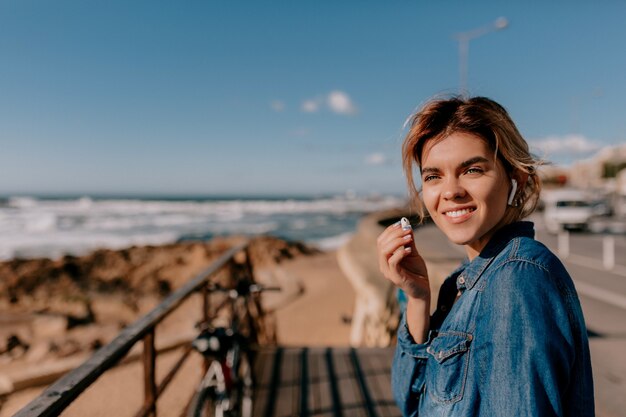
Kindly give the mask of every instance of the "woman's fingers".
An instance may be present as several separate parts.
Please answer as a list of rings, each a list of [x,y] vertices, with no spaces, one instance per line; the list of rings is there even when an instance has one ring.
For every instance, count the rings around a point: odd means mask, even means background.
[[[398,265],[401,260],[412,253],[417,253],[413,240],[413,234],[411,229],[403,230],[399,224],[394,224],[383,231],[377,240],[379,264],[379,268],[383,275],[398,285],[400,279]]]
[[[381,271],[384,273],[388,264],[388,262],[391,256],[398,251],[403,251],[405,246],[410,246],[412,240],[412,236],[409,232],[408,234],[393,234],[390,236],[386,236],[379,240],[378,245],[378,252]]]
[[[411,248],[399,247],[401,248],[396,249],[393,253],[387,260],[388,266],[389,264],[390,269],[395,270],[396,270],[399,264],[405,257],[411,253]]]
[[[410,247],[410,244],[412,240],[412,236],[410,235],[395,238],[394,239],[384,243],[382,250],[387,256],[388,258],[399,249],[403,248],[406,246]]]
[[[403,230],[398,226],[393,225],[384,230],[379,237],[377,241],[378,249],[389,253],[393,252],[398,245],[406,245],[413,239],[412,230]]]
[[[392,225],[383,231],[377,241],[377,250],[380,270],[384,277],[406,292],[410,297],[419,298],[425,298],[429,296],[430,292],[428,280],[428,276],[425,263],[417,250],[414,239],[413,231],[410,229],[403,230],[399,225]]]

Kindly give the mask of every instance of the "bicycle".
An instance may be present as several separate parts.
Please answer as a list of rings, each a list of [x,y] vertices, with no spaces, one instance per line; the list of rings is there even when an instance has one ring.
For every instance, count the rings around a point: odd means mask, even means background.
[[[252,338],[243,334],[240,328],[240,321],[243,315],[250,317],[248,309],[248,303],[251,295],[260,293],[264,291],[276,291],[281,289],[274,287],[265,287],[247,280],[240,280],[234,288],[225,288],[215,284],[209,287],[209,291],[227,293],[227,301],[230,305],[232,316],[228,327],[213,327],[208,323],[201,323],[199,334],[192,343],[192,347],[204,356],[209,361],[207,369],[189,405],[187,417],[252,417],[254,382],[252,367]]]

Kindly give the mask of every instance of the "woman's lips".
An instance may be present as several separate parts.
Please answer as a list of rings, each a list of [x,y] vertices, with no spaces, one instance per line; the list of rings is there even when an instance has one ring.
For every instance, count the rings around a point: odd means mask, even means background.
[[[466,207],[464,208],[460,208],[449,210],[443,212],[445,218],[455,223],[459,223],[468,219],[476,209],[475,207]]]

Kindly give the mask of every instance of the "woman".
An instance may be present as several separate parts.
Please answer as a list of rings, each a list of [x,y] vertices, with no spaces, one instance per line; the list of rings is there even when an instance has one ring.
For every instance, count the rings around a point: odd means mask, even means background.
[[[384,276],[405,292],[408,301],[398,332],[398,340],[392,373],[394,395],[405,416],[594,416],[593,386],[587,335],[581,308],[572,280],[558,258],[534,238],[533,223],[520,221],[533,211],[537,203],[541,186],[536,170],[540,163],[532,157],[525,142],[504,108],[490,99],[477,97],[467,99],[457,98],[430,101],[414,116],[403,146],[404,167],[413,201],[417,203],[420,216],[424,217],[423,205],[437,227],[454,243],[464,246],[468,258],[442,285],[435,313],[430,317],[430,289],[427,268],[415,245],[411,228],[404,228],[398,223],[387,228],[378,239],[379,265]],[[413,177],[414,165],[421,174],[421,201]]]

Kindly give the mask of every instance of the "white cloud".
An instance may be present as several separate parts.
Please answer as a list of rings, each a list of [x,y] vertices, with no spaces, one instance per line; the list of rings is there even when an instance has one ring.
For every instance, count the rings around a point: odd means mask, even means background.
[[[365,161],[366,165],[375,165],[373,166],[383,165],[387,163],[388,161],[387,157],[384,154],[380,153],[373,153],[371,154],[366,156]]]
[[[309,113],[313,113],[318,111],[320,106],[320,102],[319,99],[308,99],[310,100],[306,100],[303,102],[301,107],[302,111]]]
[[[541,139],[529,141],[530,145],[544,153],[550,155],[576,155],[587,154],[598,150],[602,147],[600,145],[579,134],[569,134],[571,135],[557,136],[551,136]]]
[[[345,114],[349,115],[354,114],[357,112],[356,106],[352,102],[351,98],[343,91],[336,90],[329,93],[327,97],[327,103],[330,109],[334,112],[340,114]]]
[[[352,115],[358,112],[357,108],[347,93],[339,90],[334,90],[327,94],[303,101],[301,107],[302,112],[312,113],[317,112],[323,108],[326,108],[334,113],[344,115]]]
[[[279,100],[273,100],[270,104],[271,108],[275,111],[277,112],[281,112],[284,111],[285,107],[285,103],[283,101]]]

